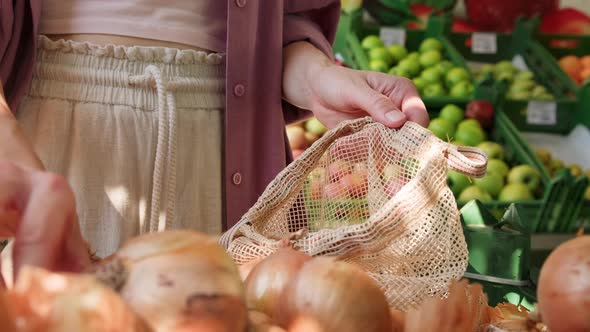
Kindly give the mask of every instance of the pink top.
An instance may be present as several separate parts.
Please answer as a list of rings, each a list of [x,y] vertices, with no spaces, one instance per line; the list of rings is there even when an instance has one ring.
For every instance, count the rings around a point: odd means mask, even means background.
[[[53,34],[107,34],[159,40],[189,45],[217,52],[225,52],[226,47],[227,15],[227,2],[219,0],[200,1],[188,0],[183,1],[145,0],[44,0],[39,25],[39,33],[48,35]]]

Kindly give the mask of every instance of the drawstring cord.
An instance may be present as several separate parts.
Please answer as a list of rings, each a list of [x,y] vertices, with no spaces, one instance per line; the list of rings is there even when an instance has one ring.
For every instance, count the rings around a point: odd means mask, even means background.
[[[157,142],[155,164],[153,176],[153,185],[151,201],[151,212],[149,221],[145,224],[149,227],[148,232],[160,231],[170,227],[174,221],[176,201],[176,179],[177,123],[176,108],[174,94],[170,93],[168,86],[168,82],[163,79],[160,69],[153,65],[146,67],[144,75],[134,76],[129,77],[130,84],[137,85],[155,85],[158,97],[158,125]],[[165,216],[162,216],[160,212],[162,196],[162,189],[166,174],[164,173],[166,162],[168,166],[167,179],[167,206]]]

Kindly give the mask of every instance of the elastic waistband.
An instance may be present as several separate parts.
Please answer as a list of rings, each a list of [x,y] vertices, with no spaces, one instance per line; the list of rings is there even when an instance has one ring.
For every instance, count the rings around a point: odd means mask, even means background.
[[[223,108],[225,104],[224,92],[225,88],[225,58],[222,54],[158,47],[147,47],[103,45],[61,40],[53,41],[44,36],[40,36],[38,54],[29,95],[80,101],[134,106],[149,110],[156,110],[158,106],[158,97],[156,91],[156,76],[168,93],[174,94],[177,108]]]

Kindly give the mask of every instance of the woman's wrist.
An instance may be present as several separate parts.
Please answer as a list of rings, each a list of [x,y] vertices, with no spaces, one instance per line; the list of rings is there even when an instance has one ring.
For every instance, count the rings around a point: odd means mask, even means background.
[[[326,55],[310,43],[304,41],[300,41],[288,45],[284,48],[283,53],[284,60],[283,65],[283,96],[286,101],[302,109],[312,110],[314,105],[315,95],[311,88],[313,82],[324,69],[335,65]]]

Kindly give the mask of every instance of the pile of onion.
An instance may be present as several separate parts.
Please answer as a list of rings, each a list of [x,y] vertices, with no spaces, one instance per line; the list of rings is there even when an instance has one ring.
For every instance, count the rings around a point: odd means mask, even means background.
[[[271,317],[272,321],[288,331],[324,332],[333,331],[345,332],[352,331],[370,332],[374,331],[385,332],[391,331],[392,325],[388,304],[383,291],[362,269],[353,264],[326,257],[312,258],[293,249],[285,248],[263,260],[253,269],[246,280],[248,309],[261,311]]]
[[[150,327],[128,307],[126,303],[115,292],[99,283],[96,279],[89,275],[53,273],[39,268],[26,267],[21,270],[13,288],[0,294],[0,330],[4,332],[21,332],[52,331],[56,332],[85,331],[103,332],[114,331],[145,332],[152,331]]]
[[[538,309],[542,320],[552,332],[565,332],[590,331],[590,236],[581,236],[560,245],[552,252],[542,266],[538,284]]]
[[[243,332],[247,329],[247,311],[244,299],[244,287],[237,268],[232,259],[214,237],[191,231],[167,231],[144,235],[130,240],[108,260],[104,261],[96,273],[99,278],[118,290],[123,299],[158,332],[211,331]]]

